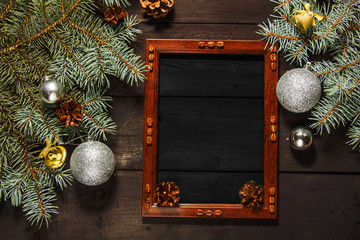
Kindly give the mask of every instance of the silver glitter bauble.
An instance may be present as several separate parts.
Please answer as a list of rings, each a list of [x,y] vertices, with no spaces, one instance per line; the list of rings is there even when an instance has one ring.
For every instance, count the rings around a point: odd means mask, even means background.
[[[45,81],[41,84],[40,89],[40,93],[43,100],[44,101],[47,103],[54,103],[60,100],[63,96],[63,88],[61,83],[57,81],[49,79],[49,77],[47,76],[45,76]]]
[[[99,185],[107,181],[113,173],[115,168],[115,158],[113,153],[109,147],[105,144],[97,141],[89,141],[81,144],[75,148],[71,156],[70,162],[70,166],[73,176],[80,182],[86,185],[90,186],[94,186]]]
[[[320,99],[321,95],[321,85],[320,81],[317,76],[308,70],[303,68],[298,68],[289,71],[284,74],[279,80],[277,85],[276,92],[278,100],[283,107],[289,111],[296,113],[300,113],[308,111],[314,107]]]
[[[311,130],[307,127],[300,126],[295,128],[290,132],[289,137],[289,139],[290,145],[294,148],[298,150],[303,150],[309,148],[312,144],[313,140],[313,136]]]

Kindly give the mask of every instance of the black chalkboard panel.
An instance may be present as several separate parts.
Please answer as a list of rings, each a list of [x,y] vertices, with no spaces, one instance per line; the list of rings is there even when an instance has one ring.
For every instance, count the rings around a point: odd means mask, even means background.
[[[263,143],[264,128],[263,125],[263,100],[255,98],[254,99],[244,98],[199,98],[159,97],[158,144],[158,170],[179,170],[192,171],[196,170],[211,171],[263,171],[264,160]]]
[[[159,80],[159,96],[193,96],[197,97],[202,96],[225,97],[258,97],[262,98],[264,95],[264,55],[231,55],[197,54],[161,54],[160,59]]]
[[[160,54],[159,77],[158,126],[157,182],[168,181],[173,181],[180,187],[182,203],[239,203],[239,190],[247,180],[255,180],[263,185],[264,180],[264,55],[219,55],[197,54]]]

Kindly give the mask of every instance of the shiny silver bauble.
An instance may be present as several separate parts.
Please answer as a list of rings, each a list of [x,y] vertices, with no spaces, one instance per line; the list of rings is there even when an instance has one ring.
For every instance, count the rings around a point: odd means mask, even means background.
[[[291,146],[295,149],[300,150],[304,150],[308,148],[312,145],[313,140],[313,136],[311,131],[308,127],[300,126],[298,127],[296,127],[290,132],[289,137],[289,141]]]
[[[40,89],[40,94],[42,98],[43,101],[47,103],[54,103],[62,99],[63,95],[63,87],[61,83],[57,81],[53,80],[52,80],[47,76],[45,76],[45,81],[41,84]]]

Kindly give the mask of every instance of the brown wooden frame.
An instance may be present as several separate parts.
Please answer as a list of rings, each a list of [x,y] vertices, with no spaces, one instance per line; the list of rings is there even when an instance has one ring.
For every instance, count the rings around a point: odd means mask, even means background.
[[[277,161],[278,153],[278,105],[276,95],[276,87],[278,76],[278,55],[276,46],[270,51],[265,48],[266,43],[262,41],[210,40],[168,40],[148,39],[146,42],[146,62],[149,71],[146,73],[145,90],[144,125],[144,137],[143,152],[142,217],[183,217],[206,218],[246,218],[277,219],[278,171],[278,165]],[[245,208],[240,204],[179,204],[179,207],[157,207],[154,203],[154,193],[156,188],[157,174],[157,137],[158,115],[158,101],[159,55],[163,53],[212,54],[249,54],[264,55],[264,171],[264,203],[262,208],[258,210],[253,210],[249,208]]]

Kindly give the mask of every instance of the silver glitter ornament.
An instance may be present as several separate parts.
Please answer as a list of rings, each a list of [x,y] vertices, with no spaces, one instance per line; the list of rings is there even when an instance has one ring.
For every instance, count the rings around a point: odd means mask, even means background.
[[[305,68],[299,68],[288,71],[284,74],[279,80],[277,85],[276,92],[278,100],[283,107],[289,111],[296,113],[302,113],[308,111],[314,107],[320,99],[321,95],[321,85],[320,81],[317,76]],[[308,62],[307,67],[310,66]]]
[[[40,94],[42,98],[42,100],[46,102],[47,103],[54,103],[62,99],[63,95],[63,87],[61,83],[57,81],[53,80],[50,79],[49,76],[45,76],[45,79],[43,83],[41,84],[40,89]]]
[[[109,147],[105,144],[98,141],[88,141],[81,144],[75,148],[71,156],[70,162],[70,166],[73,176],[80,182],[86,185],[90,186],[94,186],[99,185],[105,182],[110,178],[114,171],[115,167],[115,158],[113,153]]]
[[[289,137],[289,139],[290,145],[294,148],[298,150],[303,150],[309,148],[312,144],[313,140],[313,136],[311,130],[307,127],[300,126],[295,128],[290,132]]]

